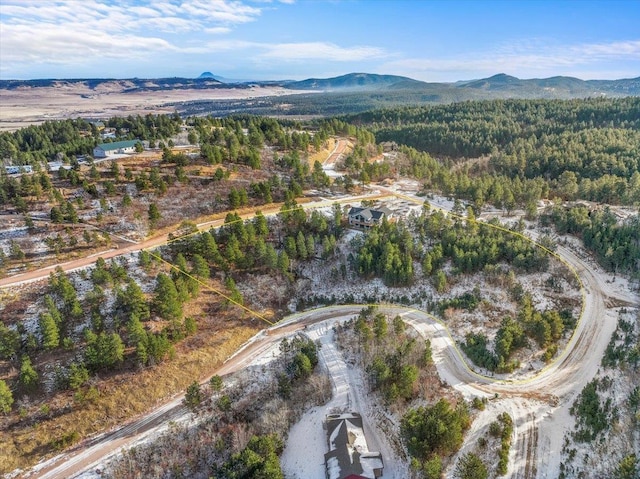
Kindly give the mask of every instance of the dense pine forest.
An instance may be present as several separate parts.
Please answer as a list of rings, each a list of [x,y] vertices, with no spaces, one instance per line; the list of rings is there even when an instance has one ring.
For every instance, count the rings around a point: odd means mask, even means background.
[[[619,99],[557,100],[503,100],[462,103],[430,107],[398,108],[374,111],[348,117],[348,121],[373,131],[378,142],[395,142],[398,160],[396,164],[401,174],[416,177],[424,182],[426,192],[444,193],[467,201],[478,214],[488,203],[508,212],[523,207],[529,219],[535,218],[539,199],[555,199],[567,201],[585,200],[614,205],[637,206],[640,202],[640,98]],[[640,226],[637,215],[621,222],[611,210],[578,205],[567,210],[558,204],[543,220],[557,228],[558,234],[571,233],[582,238],[586,247],[593,251],[601,264],[611,271],[633,273],[640,270]]]
[[[637,204],[640,200],[640,98],[624,98],[620,99],[556,100],[502,100],[458,103],[449,105],[385,109],[368,112],[348,117],[348,121],[373,130],[379,143],[388,141],[407,146],[443,160],[437,164],[413,152],[414,173],[426,180],[428,186],[481,203],[488,201],[494,204],[522,204],[548,196],[569,200],[582,199],[615,204]],[[474,158],[485,158],[489,161],[460,163]],[[454,164],[460,167],[450,169]]]
[[[33,125],[14,132],[0,132],[0,160],[10,160],[13,165],[38,165],[48,161],[69,159],[82,155],[91,155],[94,148],[97,144],[116,140],[112,139],[101,140],[98,122],[91,122],[82,119],[66,120],[47,121],[40,125]],[[178,115],[148,115],[143,116],[113,117],[105,122],[104,126],[115,129],[117,141],[131,139],[156,141],[171,137],[180,131],[182,120]]]
[[[246,115],[225,118],[197,117],[182,119],[177,114],[106,119],[104,125],[115,130],[116,140],[135,138],[148,141],[150,147],[164,147],[163,164],[175,165],[176,179],[186,181],[185,171],[194,161],[214,165],[228,163],[266,172],[264,148],[275,148],[282,153],[274,159],[276,167],[290,179],[282,189],[280,175],[229,192],[229,206],[235,208],[249,204],[252,197],[263,203],[284,199],[283,188],[298,197],[305,188],[323,188],[332,183],[318,164],[313,167],[305,159],[309,151],[318,151],[332,134],[353,137],[356,147],[342,160],[346,175],[334,181],[348,192],[356,185],[399,175],[416,178],[424,184],[425,194],[444,194],[467,202],[478,216],[489,204],[509,213],[522,207],[528,219],[537,218],[540,199],[564,201],[586,200],[613,205],[636,206],[640,203],[640,98],[608,99],[579,100],[504,100],[465,102],[438,106],[381,109],[340,118],[299,122]],[[77,172],[76,155],[90,155],[94,146],[101,141],[97,124],[80,119],[47,122],[11,133],[0,133],[0,159],[7,164],[32,164],[39,172],[34,176],[10,177],[0,171],[0,204],[13,205],[19,213],[28,213],[30,198],[56,194],[51,182],[55,177],[44,172],[46,161],[62,160],[75,168],[58,172],[61,179],[68,177],[73,185],[80,185],[95,198],[98,193],[96,178],[82,178]],[[608,210],[593,216],[591,207],[577,205],[570,211],[557,207],[543,218],[560,231],[579,235],[608,269],[623,272],[637,272],[640,259],[637,216],[621,222]],[[181,130],[188,131],[188,143],[200,146],[200,159],[194,160],[166,148]],[[136,186],[143,191],[152,187],[162,195],[172,180],[153,172],[136,176]],[[52,218],[72,219],[75,213],[63,202],[52,210]],[[384,162],[367,162],[365,158],[382,151],[382,144],[388,153]],[[224,180],[224,169],[219,169],[216,181]],[[118,172],[116,166],[113,181],[117,188]],[[105,183],[107,194],[115,185]]]
[[[105,120],[103,126],[80,119],[48,122],[11,133],[0,133],[0,161],[6,165],[32,165],[34,172],[10,175],[0,167],[0,209],[17,223],[0,246],[0,274],[14,272],[45,255],[59,263],[74,254],[90,254],[116,244],[109,232],[139,238],[171,229],[169,244],[155,252],[141,251],[136,261],[98,259],[94,268],[69,276],[56,269],[39,292],[11,299],[2,310],[4,322],[0,322],[0,359],[5,379],[0,381],[0,413],[21,408],[8,425],[17,440],[0,446],[16,457],[23,444],[37,444],[40,451],[59,451],[91,433],[146,409],[149,395],[156,398],[187,386],[184,369],[200,367],[193,360],[210,338],[231,331],[239,343],[254,333],[258,319],[248,326],[244,305],[280,317],[295,299],[296,309],[315,304],[353,303],[351,293],[297,296],[296,288],[323,265],[341,285],[379,278],[384,288],[397,288],[397,294],[371,292],[372,300],[411,304],[420,294],[428,311],[446,321],[464,321],[464,316],[490,304],[493,293],[462,285],[466,276],[480,275],[491,285],[507,289],[510,309],[495,320],[495,337],[475,330],[461,336],[460,347],[477,366],[499,374],[518,370],[526,348],[537,350],[541,362],[549,362],[574,328],[577,310],[568,298],[539,309],[516,277],[544,273],[543,288],[556,294],[575,286],[558,274],[548,256],[521,235],[538,220],[543,229],[538,241],[552,251],[556,244],[553,232],[576,235],[608,271],[640,279],[640,99],[557,101],[523,100],[471,102],[443,106],[385,109],[347,117],[296,121],[246,115],[227,117],[133,116]],[[301,204],[312,196],[334,197],[364,192],[367,184],[385,180],[394,182],[408,177],[419,181],[415,191],[426,199],[422,210],[378,224],[365,235],[347,236],[345,209],[336,204],[328,211],[307,213]],[[381,355],[368,374],[386,398],[412,398],[415,375],[411,365],[388,360],[397,352],[389,352],[385,360]],[[136,138],[145,141],[146,153],[106,162],[92,161],[92,147],[103,141],[102,126],[115,133],[114,141]],[[164,377],[152,394],[134,380],[124,394],[135,399],[127,411],[102,413],[118,402],[109,389],[140,373]],[[412,438],[420,415],[447,414],[461,431],[466,419],[442,402],[443,411],[422,409],[402,420],[402,434]],[[321,164],[341,142],[349,145],[335,167],[342,175],[331,179]],[[196,218],[218,215],[223,224],[197,234]],[[435,459],[421,444],[412,444],[410,454],[426,464]],[[445,196],[454,201],[451,217],[429,205]],[[67,425],[54,431],[51,420],[32,437],[32,424],[58,417]],[[373,348],[378,354],[385,327],[374,322]],[[492,217],[503,213],[513,234],[505,235],[499,219],[479,215],[488,211]],[[272,209],[243,222],[243,210]],[[269,442],[265,465],[282,446]],[[60,160],[66,167],[48,172],[46,161]],[[65,357],[50,371],[44,366],[51,357]],[[426,286],[411,297],[404,293],[421,281]],[[293,379],[278,381],[279,393],[288,391]],[[228,455],[221,459],[235,465],[245,456]],[[217,291],[224,291],[224,300],[208,301]],[[25,452],[20,460],[31,461],[37,453]],[[34,400],[47,397],[47,407],[38,407]],[[227,466],[221,462],[217,471],[223,477]],[[217,344],[205,353],[213,357]],[[271,431],[254,431],[257,438]],[[399,377],[399,386],[386,378]]]

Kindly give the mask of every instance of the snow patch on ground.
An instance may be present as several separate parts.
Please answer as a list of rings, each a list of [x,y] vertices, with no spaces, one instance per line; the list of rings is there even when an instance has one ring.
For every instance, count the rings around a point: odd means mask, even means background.
[[[0,240],[9,240],[26,236],[28,229],[25,225],[24,227],[15,227],[5,228],[0,231]]]
[[[622,458],[631,453],[640,454],[640,430],[628,409],[627,402],[630,395],[634,388],[640,384],[640,371],[628,365],[624,367],[603,367],[599,368],[594,378],[600,381],[610,381],[610,385],[603,390],[599,388],[598,394],[602,404],[610,398],[613,407],[618,410],[618,421],[607,430],[590,443],[579,443],[570,438],[570,434],[574,430],[567,427],[564,432],[565,442],[562,452],[562,460],[568,470],[566,477],[570,479],[579,477],[605,477],[613,472]],[[636,335],[640,335],[640,309],[627,309],[625,313],[620,311],[619,318],[633,324],[633,330]],[[575,418],[569,414],[569,408],[580,391],[576,391],[573,399],[566,404],[565,410],[566,420],[565,424],[571,425],[575,424]],[[618,347],[623,344],[625,333],[619,331]],[[580,471],[588,475],[580,476]]]
[[[311,409],[292,427],[281,458],[283,471],[287,479],[326,479],[324,460],[324,454],[329,450],[324,423],[326,415],[345,412],[359,412],[362,416],[368,450],[381,452],[384,463],[384,478],[399,479],[409,477],[409,463],[397,457],[385,433],[378,427],[379,412],[373,398],[367,395],[362,376],[359,371],[349,366],[335,344],[332,326],[336,321],[345,321],[352,318],[352,314],[320,323],[306,330],[306,334],[312,339],[320,343],[319,357],[322,365],[332,378],[334,397],[325,405]]]
[[[366,234],[358,230],[348,229],[338,243],[335,257],[329,260],[317,260],[298,265],[299,278],[295,285],[295,292],[288,306],[291,311],[301,311],[316,305],[341,304],[396,303],[418,308],[425,311],[433,310],[435,304],[444,300],[455,298],[478,288],[482,299],[481,305],[473,311],[457,309],[444,312],[444,319],[456,342],[462,342],[469,332],[483,332],[492,342],[504,316],[516,317],[518,306],[505,286],[501,284],[493,284],[484,273],[448,277],[450,284],[448,291],[440,294],[434,289],[431,278],[422,276],[420,263],[414,263],[415,280],[412,285],[398,288],[386,286],[380,278],[363,279],[352,270],[354,243]],[[571,309],[575,318],[579,313],[581,296],[579,290],[564,277],[570,274],[558,261],[551,260],[548,272],[538,273],[518,274],[516,278],[526,292],[531,293],[534,308],[541,312],[551,309]],[[539,351],[525,348],[516,352],[513,359],[519,359],[523,365],[516,375],[530,375],[532,370],[545,366],[538,359]],[[569,333],[559,344],[559,352],[563,349],[570,336]],[[551,288],[545,283],[552,279],[557,287]],[[509,265],[502,265],[503,270],[508,271]]]
[[[27,334],[32,334],[39,338],[40,336],[39,319],[39,315],[43,307],[38,303],[34,304],[30,304],[27,308],[24,314],[23,319],[21,322],[22,326]]]

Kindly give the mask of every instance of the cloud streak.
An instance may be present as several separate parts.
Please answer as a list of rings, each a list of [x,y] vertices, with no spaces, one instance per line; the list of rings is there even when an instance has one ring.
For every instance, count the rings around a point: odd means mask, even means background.
[[[233,0],[182,0],[179,4],[162,0],[155,1],[147,0],[133,6],[123,2],[100,0],[60,0],[53,2],[45,2],[30,0],[5,0],[0,11],[0,53],[4,71],[8,70],[12,64],[29,63],[63,64],[82,64],[96,57],[127,59],[142,57],[152,52],[164,52],[202,53],[205,49],[181,44],[175,34],[187,32],[200,32],[211,35],[218,35],[231,32],[234,26],[256,20],[261,13],[261,9]]]
[[[388,55],[383,49],[366,46],[342,47],[329,42],[272,43],[265,43],[236,40],[220,40],[207,43],[207,47],[212,53],[219,52],[238,51],[243,50],[255,60],[267,60],[285,62],[294,62],[312,60],[318,60],[338,62],[360,61],[387,57]]]
[[[155,57],[159,55],[201,55],[228,52],[242,52],[244,58],[259,64],[276,61],[285,62],[303,62],[307,60],[342,62],[358,61],[386,57],[384,50],[369,46],[340,46],[330,42],[290,42],[274,43],[231,39],[227,37],[239,25],[258,20],[262,12],[261,8],[236,0],[143,0],[134,5],[122,0],[58,0],[49,3],[36,0],[5,0],[0,15],[0,35],[2,72],[30,64],[81,66],[95,64],[104,59],[133,60]]]
[[[3,24],[18,24],[38,26],[50,24],[80,24],[89,26],[111,22],[113,27],[120,29],[139,29],[147,25],[150,19],[157,25],[157,20],[165,20],[170,23],[178,19],[190,22],[193,30],[200,30],[204,25],[211,26],[215,25],[230,26],[255,21],[261,15],[261,9],[247,5],[239,1],[233,0],[183,0],[178,4],[164,0],[144,0],[138,6],[120,2],[109,2],[105,0],[59,0],[51,2],[28,0],[4,0],[0,16]],[[123,23],[119,22],[125,18],[130,21]]]
[[[48,63],[69,65],[106,58],[119,58],[124,59],[141,58],[150,53],[166,50],[176,50],[175,46],[160,38],[135,36],[130,34],[114,35],[98,31],[88,34],[82,31],[70,31],[64,27],[53,26],[40,33],[34,40],[33,29],[20,25],[8,27],[3,29],[7,35],[2,41],[3,48],[2,63],[42,62],[44,58]],[[135,49],[130,47],[136,45]]]
[[[532,44],[522,44],[508,45],[493,52],[487,52],[461,56],[453,58],[411,58],[395,60],[384,65],[387,69],[400,70],[417,74],[431,72],[459,72],[476,71],[488,73],[494,73],[500,71],[510,71],[547,72],[551,70],[563,70],[581,67],[585,67],[598,63],[618,61],[622,60],[635,61],[640,60],[640,40],[631,40],[621,42],[577,44],[565,46]]]
[[[380,58],[387,56],[384,50],[376,47],[365,46],[341,47],[332,43],[324,42],[308,42],[304,43],[290,43],[268,44],[258,46],[267,50],[260,56],[267,59],[274,59],[285,61],[324,60],[339,62],[359,61],[371,59]]]

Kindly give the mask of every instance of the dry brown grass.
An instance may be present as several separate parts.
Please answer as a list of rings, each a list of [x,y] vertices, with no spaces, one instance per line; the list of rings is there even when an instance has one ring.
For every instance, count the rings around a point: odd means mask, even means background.
[[[308,156],[308,162],[310,167],[312,168],[316,160],[322,163],[327,160],[327,159],[333,151],[335,147],[336,140],[333,138],[329,138],[325,144],[325,147],[319,151],[313,154]]]
[[[197,100],[243,99],[305,93],[304,90],[295,91],[276,86],[257,86],[249,88],[182,89],[149,91],[142,90],[125,92],[122,83],[118,81],[97,91],[79,83],[61,86],[30,87],[25,90],[19,88],[10,90],[6,89],[0,90],[4,105],[0,110],[0,131],[13,131],[20,128],[50,120],[82,117],[107,119],[115,116],[124,117],[130,115],[164,114],[171,115],[176,108],[166,104],[170,102],[183,102]]]
[[[0,473],[6,473],[17,468],[26,468],[55,453],[54,442],[77,433],[80,439],[109,429],[147,411],[172,396],[183,391],[195,379],[207,377],[214,373],[221,364],[247,340],[259,330],[258,325],[236,320],[238,313],[234,310],[218,314],[216,318],[206,317],[199,304],[189,307],[189,312],[202,318],[198,325],[202,327],[195,336],[184,341],[176,347],[176,359],[151,368],[136,371],[132,370],[110,376],[103,380],[92,380],[99,394],[95,399],[80,402],[74,399],[74,394],[70,392],[61,393],[46,402],[51,411],[47,414],[40,413],[43,402],[25,408],[26,418],[20,420],[15,413],[0,437]]]

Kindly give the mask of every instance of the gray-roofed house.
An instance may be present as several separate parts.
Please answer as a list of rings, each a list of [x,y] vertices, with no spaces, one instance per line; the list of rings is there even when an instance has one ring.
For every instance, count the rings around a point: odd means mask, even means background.
[[[341,414],[332,414],[327,416],[326,424],[329,452],[325,453],[326,479],[346,479],[350,478],[375,479],[382,476],[384,466],[382,457],[380,452],[369,452],[365,436],[361,415],[354,412]]]
[[[352,207],[348,214],[348,221],[350,226],[366,229],[372,228],[370,227],[381,222],[383,218],[391,218],[392,211],[385,207],[375,208],[368,208]]]
[[[130,140],[99,144],[93,149],[93,156],[96,158],[103,158],[119,154],[123,154],[134,153],[136,144],[141,143],[140,140]]]

